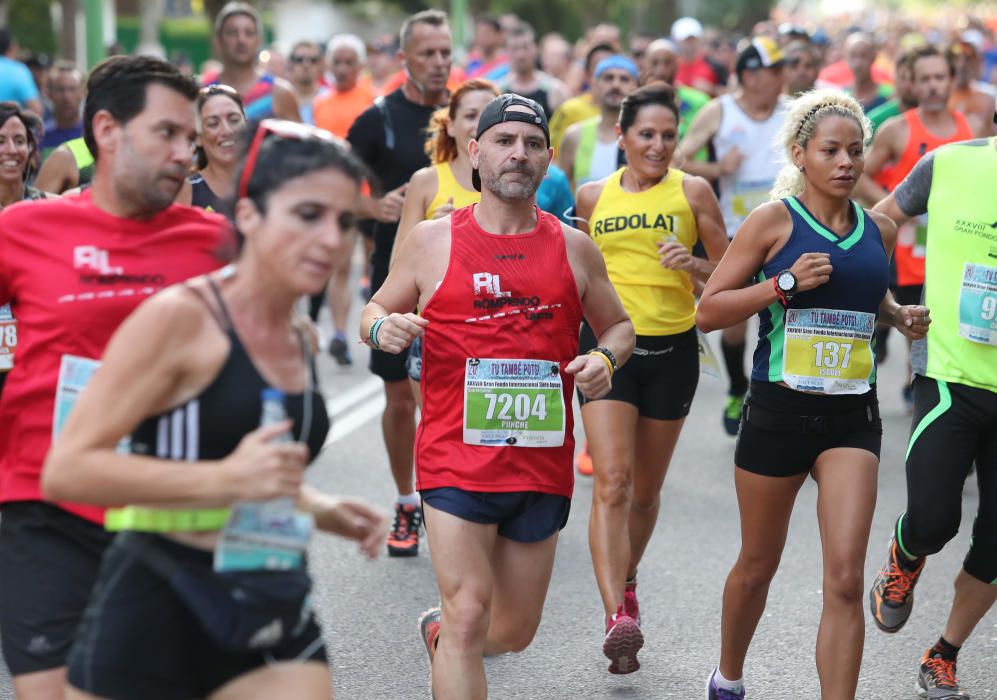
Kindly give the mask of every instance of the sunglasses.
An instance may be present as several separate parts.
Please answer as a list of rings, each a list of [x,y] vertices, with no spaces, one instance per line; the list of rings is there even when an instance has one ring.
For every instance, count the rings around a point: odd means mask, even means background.
[[[239,93],[233,88],[227,85],[221,84],[212,84],[199,89],[198,94],[205,97],[209,96],[218,95],[236,96],[239,97]]]
[[[292,55],[289,59],[291,63],[295,64],[299,64],[307,62],[313,65],[317,65],[320,60],[318,56],[312,56]]]
[[[341,145],[342,141],[326,130],[309,125],[277,119],[265,119],[260,122],[251,142],[246,157],[245,165],[240,178],[238,189],[238,198],[248,197],[248,185],[254,171],[263,141],[270,135],[289,140],[317,140]]]

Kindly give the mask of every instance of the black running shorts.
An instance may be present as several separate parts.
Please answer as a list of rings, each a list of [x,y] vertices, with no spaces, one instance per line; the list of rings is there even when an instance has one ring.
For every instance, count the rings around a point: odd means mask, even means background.
[[[313,616],[298,636],[264,652],[233,652],[220,649],[200,626],[198,621],[164,578],[136,559],[134,552],[115,543],[109,548],[69,658],[68,681],[73,687],[101,697],[152,700],[183,700],[206,697],[237,677],[264,666],[289,661],[326,663],[326,652],[320,629]],[[188,566],[212,568],[212,553],[185,546],[160,537],[157,545],[166,549],[168,554]]]
[[[665,336],[637,336],[635,349],[630,359],[612,376],[612,387],[609,393],[599,399],[621,401],[636,406],[640,416],[658,420],[678,420],[688,415],[698,385],[699,373],[699,354],[696,328],[681,333]],[[582,355],[596,346],[597,340],[590,326],[586,322],[582,327],[579,351]],[[582,406],[590,401],[578,391],[579,401]]]
[[[65,667],[68,653],[97,576],[102,556],[112,537],[101,526],[47,503],[35,501],[5,503],[0,508],[0,634],[5,662],[13,676]]]
[[[879,458],[882,435],[882,429],[875,386],[868,392],[860,395],[819,395],[796,391],[775,383],[752,380],[743,411],[735,453],[735,466],[763,476],[788,477],[810,472],[821,453],[834,448],[854,448],[866,450]]]

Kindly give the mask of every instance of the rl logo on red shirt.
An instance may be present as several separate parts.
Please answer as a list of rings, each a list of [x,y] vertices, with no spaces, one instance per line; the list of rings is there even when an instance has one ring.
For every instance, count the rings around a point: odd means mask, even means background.
[[[495,297],[507,297],[512,296],[510,292],[501,290],[500,279],[499,275],[494,275],[486,273],[476,273],[472,274],[472,282],[475,295],[491,294]]]
[[[109,259],[109,252],[98,248],[94,246],[76,246],[73,252],[73,261],[74,269],[87,269],[95,271],[103,275],[122,275],[124,272],[123,267],[111,267]]]

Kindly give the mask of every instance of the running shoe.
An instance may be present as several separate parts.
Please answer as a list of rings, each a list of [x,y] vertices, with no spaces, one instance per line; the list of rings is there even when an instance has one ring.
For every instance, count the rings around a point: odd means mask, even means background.
[[[633,580],[625,583],[624,601],[623,604],[625,613],[634,619],[638,627],[642,627],[642,622],[636,593],[637,583],[636,576]]]
[[[956,662],[944,659],[937,656],[931,656],[930,648],[923,657],[915,690],[919,697],[931,700],[969,700],[971,696],[960,690],[956,674]]]
[[[336,361],[339,366],[348,366],[353,364],[352,358],[347,343],[343,339],[334,337],[331,341],[328,349],[329,353]]]
[[[608,618],[606,623],[607,629],[603,644],[603,654],[612,661],[608,669],[610,674],[628,674],[634,672],[640,668],[640,664],[637,658],[637,653],[643,647],[644,639],[639,626],[635,620],[624,612],[624,605],[621,603],[616,614]]]
[[[719,687],[716,682],[716,669],[710,676],[706,689],[706,700],[744,700],[745,696],[745,691],[743,687],[738,691],[733,691]]]
[[[890,541],[888,561],[875,580],[869,594],[870,610],[874,620],[881,631],[892,634],[899,631],[907,622],[912,610],[914,588],[924,567],[925,559],[921,558],[913,570],[908,570],[902,566],[899,557],[903,557],[895,536]]]
[[[594,471],[591,455],[590,454],[587,440],[586,440],[581,451],[577,456],[575,462],[578,473],[583,476],[592,476]]]
[[[396,504],[394,525],[392,531],[388,534],[387,547],[389,556],[398,557],[413,557],[418,555],[419,538],[422,521],[422,511],[419,505]]]
[[[744,395],[729,395],[723,413],[723,421],[724,427],[728,435],[737,436],[742,413],[744,399]]]
[[[436,648],[436,640],[440,630],[441,610],[439,607],[434,607],[425,611],[420,617],[418,622],[421,637],[426,648],[431,666]]]

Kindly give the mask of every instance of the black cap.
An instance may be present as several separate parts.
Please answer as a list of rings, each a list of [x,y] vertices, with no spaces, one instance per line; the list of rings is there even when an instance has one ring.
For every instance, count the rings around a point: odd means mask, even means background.
[[[536,101],[516,94],[512,93],[497,96],[489,102],[480,114],[475,139],[479,140],[484,132],[498,124],[510,121],[518,121],[534,125],[542,129],[549,149],[550,143],[550,135],[547,117],[543,109]],[[472,169],[472,184],[477,191],[481,191],[480,177],[477,169]],[[532,114],[516,110],[508,111],[510,106],[522,106],[532,110]]]

